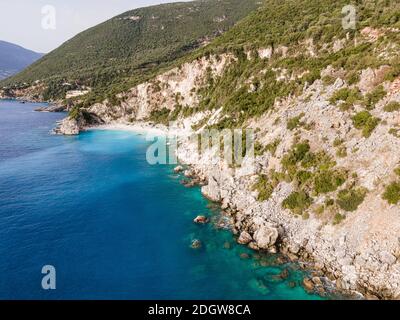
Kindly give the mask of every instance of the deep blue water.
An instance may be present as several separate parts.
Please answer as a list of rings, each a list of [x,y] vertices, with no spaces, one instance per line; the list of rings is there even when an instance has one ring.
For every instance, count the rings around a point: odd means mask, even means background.
[[[143,137],[129,132],[113,131],[91,131],[76,137],[65,137],[48,134],[56,121],[63,118],[65,114],[40,113],[34,112],[35,104],[0,101],[0,298],[5,299],[301,299],[314,299],[319,297],[307,294],[299,285],[292,289],[288,283],[300,283],[304,274],[294,265],[275,265],[275,256],[262,256],[236,244],[231,232],[215,228],[214,224],[203,226],[194,225],[192,219],[201,213],[218,219],[219,211],[210,207],[210,203],[202,197],[198,188],[187,189],[179,183],[180,179],[169,166],[150,166],[144,158],[149,143]],[[46,291],[41,288],[41,270],[44,265],[54,265],[57,273],[57,290]],[[192,250],[190,244],[192,239],[200,239],[204,245],[201,250]],[[286,267],[290,272],[290,279],[280,280],[275,277]],[[245,252],[251,257],[245,260],[239,256]]]

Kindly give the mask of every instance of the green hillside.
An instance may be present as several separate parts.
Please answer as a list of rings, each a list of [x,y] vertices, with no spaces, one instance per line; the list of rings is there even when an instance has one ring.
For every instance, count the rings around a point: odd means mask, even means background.
[[[360,31],[364,26],[400,28],[400,2],[391,0],[359,0],[355,1],[337,0],[287,0],[283,1],[275,0],[267,0],[264,6],[259,10],[250,14],[233,28],[215,41],[213,47],[222,47],[244,45],[258,47],[272,44],[291,45],[305,38],[311,38],[315,41],[321,43],[331,42],[333,38],[342,36],[352,30],[344,30],[342,26],[342,9],[348,5],[353,5],[356,11],[356,30]]]
[[[260,5],[260,0],[197,0],[199,1],[167,4],[138,9],[127,12],[81,33],[58,48],[22,72],[0,84],[7,85],[30,83],[36,80],[45,80],[51,84],[50,88],[46,94],[46,98],[60,97],[63,93],[62,83],[67,82],[87,85],[94,88],[99,92],[112,83],[134,82],[136,77],[143,79],[145,75],[200,46],[202,42],[213,38],[229,28],[239,20],[255,9]]]
[[[369,67],[374,69],[387,64],[391,68],[386,78],[400,76],[400,57],[397,50],[400,40],[400,34],[395,30],[400,28],[400,3],[396,1],[374,0],[354,1],[357,15],[357,25],[355,30],[345,30],[342,26],[342,8],[349,3],[345,0],[268,0],[265,5],[242,20],[226,33],[216,39],[210,45],[191,54],[191,58],[211,53],[232,52],[240,59],[228,69],[222,77],[213,82],[201,92],[203,98],[198,110],[213,109],[222,106],[227,115],[220,127],[233,126],[255,116],[262,115],[271,108],[277,99],[301,93],[306,83],[311,84],[316,80],[321,78],[321,71],[330,65],[337,69],[343,69],[345,79],[350,84],[357,82],[361,71]],[[386,30],[384,35],[374,42],[362,41],[361,32],[365,26]],[[256,49],[271,48],[273,53],[270,59],[259,59]],[[289,75],[303,75],[283,81],[277,80],[277,70],[284,70]],[[335,40],[348,39],[341,50],[336,52],[332,50]],[[249,90],[248,82],[250,78],[254,90]],[[282,54],[281,47],[287,48],[286,54]],[[252,53],[252,59],[248,59],[247,54]],[[314,52],[312,56],[309,51],[311,46]],[[328,82],[336,79],[322,79]]]

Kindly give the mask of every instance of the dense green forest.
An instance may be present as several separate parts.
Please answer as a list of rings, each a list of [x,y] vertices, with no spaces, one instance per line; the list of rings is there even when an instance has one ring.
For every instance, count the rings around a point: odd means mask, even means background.
[[[65,92],[62,87],[63,83],[67,82],[80,85],[86,85],[94,88],[93,98],[103,96],[106,91],[109,95],[128,87],[137,81],[153,74],[160,68],[202,45],[204,41],[208,41],[225,31],[260,5],[260,0],[197,0],[199,1],[167,4],[143,8],[127,12],[79,34],[19,74],[0,83],[3,86],[17,85],[42,80],[49,84],[49,88],[45,94],[45,98],[60,98]]]

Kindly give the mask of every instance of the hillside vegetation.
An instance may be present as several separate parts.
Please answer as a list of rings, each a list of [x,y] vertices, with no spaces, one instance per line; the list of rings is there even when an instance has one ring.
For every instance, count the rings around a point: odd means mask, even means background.
[[[301,93],[305,84],[310,85],[315,81],[322,78],[327,83],[335,80],[333,76],[322,77],[320,72],[329,66],[341,70],[340,76],[351,84],[357,83],[362,70],[387,65],[390,69],[386,76],[393,79],[400,74],[400,58],[398,53],[399,33],[391,31],[400,28],[400,3],[393,1],[356,1],[357,13],[357,29],[345,30],[342,26],[342,9],[349,1],[317,0],[293,0],[281,1],[269,0],[267,4],[244,19],[229,31],[218,38],[209,46],[199,51],[198,55],[234,52],[238,58],[238,62],[232,66],[224,75],[201,92],[203,99],[200,110],[216,108],[222,106],[228,116],[220,127],[241,124],[244,120],[263,114],[271,108],[277,99]],[[371,28],[388,28],[387,32],[375,41],[362,41],[361,31],[367,26]],[[257,49],[266,48],[270,51],[268,59],[260,57]],[[353,93],[342,107],[357,102]],[[374,103],[365,98],[366,106]]]
[[[259,5],[259,0],[201,0],[191,2],[167,4],[132,10],[81,33],[61,46],[21,73],[0,84],[4,86],[17,85],[42,80],[49,84],[49,89],[44,93],[45,99],[61,98],[70,87],[64,88],[63,83],[67,82],[77,86],[85,85],[94,89],[91,99],[97,99],[104,96],[105,91],[120,91],[154,73],[161,67],[166,65],[187,53],[209,41],[229,28]]]

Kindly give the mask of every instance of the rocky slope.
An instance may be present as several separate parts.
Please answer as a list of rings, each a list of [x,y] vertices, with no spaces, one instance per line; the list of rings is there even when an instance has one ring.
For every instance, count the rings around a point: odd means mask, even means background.
[[[198,105],[200,98],[196,92],[197,89],[207,85],[207,76],[218,77],[223,73],[224,67],[234,60],[234,56],[226,54],[219,56],[203,57],[162,74],[149,81],[134,87],[127,92],[117,95],[120,101],[120,105],[113,105],[107,100],[78,111],[75,117],[70,117],[64,120],[56,130],[60,133],[68,135],[78,134],[83,129],[88,126],[99,124],[121,123],[127,124],[142,120],[143,121],[151,119],[152,115],[165,109],[171,112],[178,106],[185,105],[189,110],[193,106]],[[98,119],[92,122],[91,115]]]

